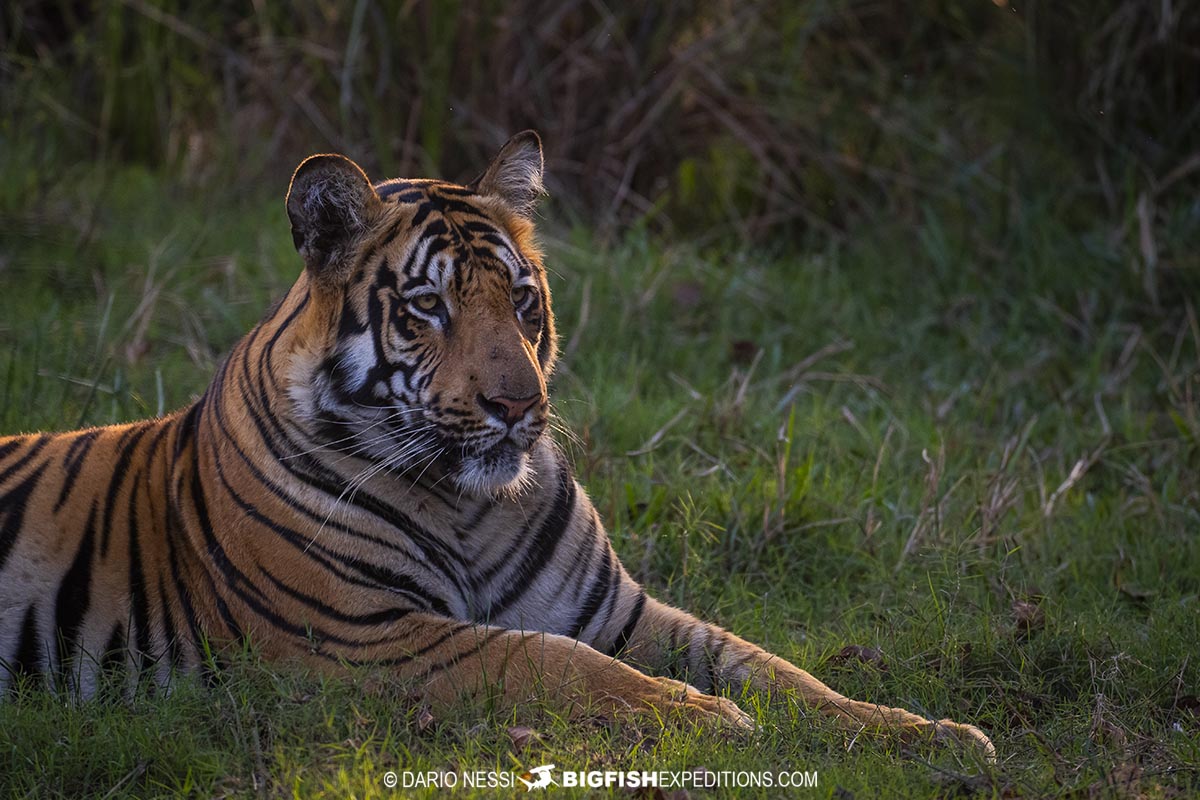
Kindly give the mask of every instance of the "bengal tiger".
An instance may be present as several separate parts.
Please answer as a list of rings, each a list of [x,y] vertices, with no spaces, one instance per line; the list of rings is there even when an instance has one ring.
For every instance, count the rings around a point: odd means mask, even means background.
[[[371,182],[361,168],[341,154],[313,155],[296,168],[285,201],[293,239],[305,267],[290,291],[234,346],[199,401],[159,419],[64,433],[28,434],[0,439],[0,683],[1,691],[19,676],[86,697],[94,693],[105,668],[153,684],[208,664],[208,654],[250,640],[265,660],[295,660],[327,672],[370,662],[422,687],[434,703],[491,693],[514,703],[538,698],[602,717],[646,713],[748,728],[752,719],[727,697],[749,687],[859,730],[962,742],[993,757],[993,745],[978,727],[846,698],[791,663],[647,594],[621,565],[596,511],[548,431],[547,383],[556,362],[556,334],[547,274],[531,218],[543,188],[543,153],[539,136],[529,130],[510,139],[480,177],[467,185],[424,179]]]

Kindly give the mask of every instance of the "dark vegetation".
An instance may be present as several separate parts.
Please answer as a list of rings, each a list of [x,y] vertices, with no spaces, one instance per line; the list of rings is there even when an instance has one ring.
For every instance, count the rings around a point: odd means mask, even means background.
[[[391,1],[328,3],[15,2],[0,17],[7,156],[26,166],[25,179],[7,191],[27,193],[59,175],[64,164],[147,164],[191,186],[251,187],[286,176],[285,167],[316,149],[353,153],[373,175],[435,174],[465,180],[512,131],[535,126],[548,144],[556,207],[605,230],[636,223],[667,230],[774,241],[813,232],[840,237],[883,219],[913,225],[930,205],[954,209],[983,242],[1001,239],[1025,213],[1049,213],[1101,232],[1113,255],[1154,274],[1146,286],[1169,285],[1188,257],[1163,242],[1195,195],[1200,168],[1200,7],[1192,0],[1153,4],[1132,0],[997,2],[838,0],[810,2],[672,2],[637,4],[542,0],[471,4]]]

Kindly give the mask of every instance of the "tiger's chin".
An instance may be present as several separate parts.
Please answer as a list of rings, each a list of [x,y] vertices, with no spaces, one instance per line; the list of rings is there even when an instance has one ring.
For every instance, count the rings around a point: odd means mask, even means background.
[[[453,477],[460,489],[473,496],[518,497],[533,483],[534,475],[529,452],[506,440],[480,453],[468,453],[461,455]]]

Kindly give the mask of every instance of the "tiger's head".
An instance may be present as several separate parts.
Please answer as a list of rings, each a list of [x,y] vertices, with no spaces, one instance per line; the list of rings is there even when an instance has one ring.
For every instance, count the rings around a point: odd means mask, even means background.
[[[289,393],[302,423],[323,447],[367,458],[384,470],[453,479],[459,490],[474,494],[516,493],[531,480],[530,453],[548,425],[547,381],[555,361],[556,339],[548,285],[531,218],[542,189],[543,158],[539,136],[529,130],[512,138],[478,179],[465,186],[432,180],[391,180],[373,185],[355,163],[341,155],[315,155],[302,162],[293,176],[286,203],[295,244],[306,265],[309,307],[300,322],[307,330],[290,371]]]

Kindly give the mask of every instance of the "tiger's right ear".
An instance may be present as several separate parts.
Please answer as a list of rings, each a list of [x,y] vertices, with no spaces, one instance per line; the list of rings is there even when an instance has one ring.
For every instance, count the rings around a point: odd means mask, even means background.
[[[367,229],[382,203],[365,173],[356,163],[342,155],[324,154],[309,157],[300,164],[293,175],[286,200],[286,206],[295,246],[312,275],[323,282],[336,282],[346,257],[356,241]]]
[[[530,220],[538,200],[544,193],[543,181],[544,159],[540,137],[534,130],[527,130],[513,136],[507,141],[482,175],[467,186],[482,195],[498,197],[520,216]]]

